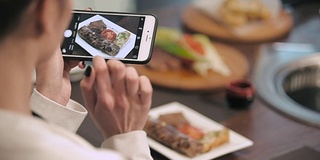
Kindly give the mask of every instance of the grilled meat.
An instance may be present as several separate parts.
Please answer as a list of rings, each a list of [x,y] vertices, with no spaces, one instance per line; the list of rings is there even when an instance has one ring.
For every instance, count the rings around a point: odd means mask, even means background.
[[[120,49],[120,47],[113,43],[109,41],[104,38],[99,34],[93,31],[87,26],[82,26],[78,31],[79,36],[84,40],[95,48],[100,50],[105,53],[111,56],[116,56]]]
[[[101,32],[107,28],[106,24],[101,20],[99,20],[97,21],[91,22],[88,26],[88,28],[92,31],[96,33],[101,34]]]
[[[144,129],[148,135],[149,136],[159,142],[173,149],[190,157],[194,157],[199,154],[202,153],[203,148],[203,144],[185,135],[180,132],[175,128],[172,126],[160,121],[154,120],[149,119]]]

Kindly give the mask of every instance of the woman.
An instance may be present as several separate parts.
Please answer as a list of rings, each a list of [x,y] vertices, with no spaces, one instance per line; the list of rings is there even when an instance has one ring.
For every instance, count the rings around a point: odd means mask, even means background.
[[[1,18],[0,33],[0,71],[1,75],[0,86],[1,91],[0,96],[0,159],[22,159],[26,160],[43,159],[49,160],[54,159],[133,159],[152,159],[146,140],[146,134],[142,130],[147,118],[147,115],[151,105],[152,88],[148,79],[143,76],[139,76],[133,68],[127,67],[119,61],[111,60],[106,63],[101,57],[94,58],[92,67],[87,67],[81,86],[86,108],[105,139],[101,149],[96,149],[80,137],[62,128],[75,132],[86,114],[86,110],[80,105],[70,99],[71,89],[69,78],[69,72],[78,62],[63,62],[59,47],[63,33],[71,18],[72,0],[0,0],[0,14]],[[32,74],[36,67],[37,76],[36,89],[32,88]],[[31,116],[33,111],[45,119],[41,119]]]

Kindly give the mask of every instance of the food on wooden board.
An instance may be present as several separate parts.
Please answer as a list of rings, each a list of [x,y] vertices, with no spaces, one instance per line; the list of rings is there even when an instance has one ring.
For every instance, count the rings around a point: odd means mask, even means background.
[[[225,1],[221,7],[220,6],[219,12],[222,21],[226,24],[232,26],[240,26],[253,22],[265,20],[270,19],[271,15],[270,11],[259,1],[261,0],[245,0],[247,1],[239,0],[225,0]]]
[[[206,35],[200,34],[192,34],[182,33],[179,31],[171,28],[161,27],[158,30],[155,44],[159,48],[176,57],[178,57],[183,60],[184,64],[188,64],[192,70],[199,74],[199,75],[206,76],[210,70],[225,76],[231,75],[230,70],[221,57],[210,40]],[[157,68],[153,66],[153,68]]]
[[[261,22],[276,17],[281,9],[281,3],[277,0],[214,0],[216,1],[208,0],[197,0],[199,1],[194,1],[193,6],[201,12],[202,12],[206,15],[211,18],[215,21],[220,23],[226,27],[228,27],[231,29],[240,28],[244,26],[250,25],[257,22]]]

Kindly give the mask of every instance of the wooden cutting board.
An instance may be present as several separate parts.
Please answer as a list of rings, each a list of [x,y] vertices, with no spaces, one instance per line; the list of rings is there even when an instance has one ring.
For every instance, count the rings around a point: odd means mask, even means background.
[[[191,5],[183,9],[181,16],[182,21],[186,27],[196,32],[202,33],[220,39],[232,42],[239,42],[252,43],[263,42],[273,40],[281,37],[288,33],[291,29],[293,25],[293,19],[291,15],[283,9],[279,16],[275,19],[270,20],[266,20],[257,25],[255,25],[249,28],[249,27],[243,32],[241,34],[237,34],[229,28],[222,24],[220,24],[212,18],[207,15]]]
[[[133,65],[137,70],[140,75],[146,75],[150,80],[153,85],[155,85],[172,89],[195,91],[215,90],[224,88],[226,84],[232,81],[244,78],[248,72],[249,68],[249,65],[247,60],[242,53],[235,49],[227,45],[220,43],[213,43],[219,53],[228,67],[231,71],[231,76],[224,76],[220,74],[213,72],[209,72],[208,76],[201,76],[187,69],[178,71],[158,71],[152,70],[146,66],[138,65]]]

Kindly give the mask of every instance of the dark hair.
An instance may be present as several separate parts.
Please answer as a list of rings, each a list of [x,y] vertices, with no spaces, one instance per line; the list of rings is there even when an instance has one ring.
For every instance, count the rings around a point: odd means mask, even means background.
[[[30,5],[33,0],[0,0],[0,40],[13,31],[16,27],[17,26],[22,14],[27,8]]]

